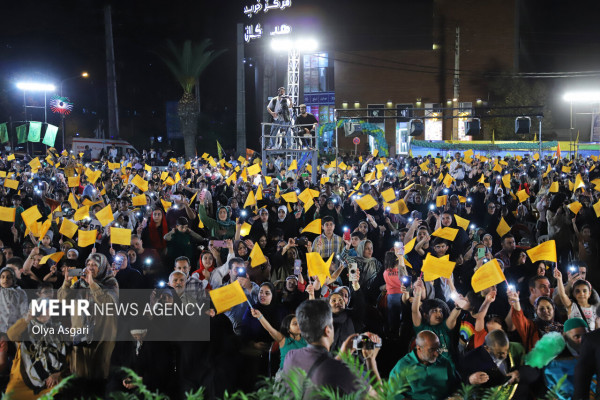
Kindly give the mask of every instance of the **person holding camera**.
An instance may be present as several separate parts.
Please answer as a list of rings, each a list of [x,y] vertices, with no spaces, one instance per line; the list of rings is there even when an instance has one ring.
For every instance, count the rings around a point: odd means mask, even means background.
[[[300,305],[296,312],[296,316],[302,337],[306,340],[308,346],[300,349],[290,350],[284,361],[282,374],[289,376],[293,370],[298,368],[307,372],[306,380],[313,385],[304,385],[303,398],[314,398],[314,387],[328,386],[342,394],[351,394],[359,392],[370,395],[375,395],[374,391],[363,377],[355,376],[345,363],[330,353],[334,339],[335,333],[332,310],[328,303],[322,300],[307,300]],[[355,351],[361,351],[367,368],[374,375],[377,380],[381,381],[377,365],[376,358],[381,346],[381,339],[376,335],[367,332],[361,335],[353,334],[347,337],[340,349],[340,353]]]
[[[240,258],[235,257],[229,260],[229,269],[230,285],[237,280],[240,284],[250,302],[256,305],[259,301],[259,293],[260,289],[258,285],[250,280],[247,273],[245,262]],[[249,305],[247,301],[233,307],[224,313],[230,320],[233,326],[234,333],[240,337],[241,334],[242,321]]]
[[[294,105],[293,104],[290,97],[286,96],[284,87],[279,87],[277,96],[272,98],[267,107],[267,111],[273,117],[273,125],[271,126],[269,148],[282,147],[277,145],[278,138],[276,138],[280,129],[284,129],[286,138],[286,147],[291,147],[291,132],[290,128],[291,124],[291,113],[290,111]]]

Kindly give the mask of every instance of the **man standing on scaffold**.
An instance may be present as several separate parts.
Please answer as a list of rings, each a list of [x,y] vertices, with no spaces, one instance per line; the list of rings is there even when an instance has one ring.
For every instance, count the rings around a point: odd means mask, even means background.
[[[273,125],[271,126],[269,148],[281,148],[282,136],[285,134],[286,140],[286,148],[291,148],[292,143],[291,130],[290,128],[291,124],[291,111],[293,104],[290,97],[285,95],[285,87],[279,87],[277,96],[272,98],[272,99],[266,109],[273,118]],[[285,133],[278,133],[280,129],[285,129]],[[279,136],[276,139],[275,136]]]

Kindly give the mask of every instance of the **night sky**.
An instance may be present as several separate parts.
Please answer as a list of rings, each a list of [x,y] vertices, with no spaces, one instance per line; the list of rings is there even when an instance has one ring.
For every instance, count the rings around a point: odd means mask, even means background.
[[[117,85],[122,137],[142,130],[150,136],[165,134],[165,102],[179,100],[182,91],[157,54],[168,38],[174,41],[212,39],[215,48],[228,50],[206,70],[201,81],[201,103],[208,124],[222,124],[235,118],[235,55],[235,31],[237,22],[246,22],[242,13],[243,6],[254,1],[158,1],[125,0],[113,3],[113,28],[118,81]],[[64,83],[64,92],[75,104],[70,127],[85,134],[93,129],[99,118],[106,118],[106,79],[103,10],[104,2],[88,0],[1,2],[0,47],[0,121],[22,119],[23,93],[15,88],[15,83],[21,79],[42,80],[59,83],[61,79],[77,75],[84,70],[90,73],[90,79],[72,79]],[[600,70],[600,26],[594,2],[581,0],[569,1],[527,0],[521,37],[528,57],[522,67],[525,72]],[[374,41],[390,47],[398,36],[410,32],[416,47],[428,41],[431,28],[430,9],[427,1],[405,0],[369,2],[353,0],[338,1],[294,0],[293,6],[303,19],[317,25],[326,25],[320,33],[337,48],[361,47]],[[568,109],[559,98],[566,89],[580,86],[589,88],[599,82],[598,78],[552,80],[549,84],[552,90],[553,108],[556,128],[568,127]],[[375,37],[369,34],[373,21],[387,28]],[[403,24],[397,23],[402,10],[410,9],[415,18],[403,18]],[[224,129],[233,129],[227,142],[234,146],[235,126],[231,124]],[[54,115],[48,122],[58,121]],[[351,30],[354,36],[346,40]]]

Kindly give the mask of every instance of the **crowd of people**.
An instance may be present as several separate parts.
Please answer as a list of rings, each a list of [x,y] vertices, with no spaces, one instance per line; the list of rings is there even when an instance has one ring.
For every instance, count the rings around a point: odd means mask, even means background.
[[[587,399],[594,385],[596,341],[590,333],[600,326],[597,289],[600,284],[598,244],[600,205],[600,164],[596,156],[564,158],[557,154],[494,157],[470,151],[414,157],[344,156],[315,165],[286,166],[282,159],[270,159],[261,176],[258,156],[216,159],[206,153],[191,160],[171,157],[166,167],[153,167],[150,158],[84,160],[80,155],[50,149],[46,157],[18,159],[8,153],[0,159],[0,388],[20,399],[38,398],[72,373],[85,384],[73,386],[72,398],[91,393],[135,392],[137,386],[120,367],[132,368],[149,388],[176,398],[204,386],[207,398],[221,397],[225,391],[253,391],[262,376],[282,377],[300,367],[314,386],[329,385],[343,393],[363,392],[372,396],[382,380],[399,381],[398,399],[445,399],[456,393],[464,383],[479,389],[504,387],[512,398],[542,398],[561,380],[562,398]],[[155,341],[142,320],[124,327],[117,318],[57,320],[53,317],[31,314],[29,292],[43,299],[68,299],[79,295],[99,304],[118,301],[128,289],[155,289],[153,296],[176,304],[209,303],[210,341]],[[77,337],[65,341],[33,334],[36,325],[47,327],[60,324],[91,325],[105,340]],[[221,311],[210,293],[239,283],[248,300]],[[543,365],[528,363],[546,336],[559,339],[565,348]],[[505,280],[483,287],[473,284],[475,272],[491,263],[499,267]],[[355,354],[369,372],[359,377],[342,361],[344,354]],[[110,232],[113,227],[130,230],[130,245],[115,244]],[[534,258],[528,250],[553,240],[556,253]],[[319,183],[310,183],[310,168],[318,168]],[[87,231],[95,231],[91,241],[81,241]],[[103,215],[108,205],[112,213],[109,221]]]

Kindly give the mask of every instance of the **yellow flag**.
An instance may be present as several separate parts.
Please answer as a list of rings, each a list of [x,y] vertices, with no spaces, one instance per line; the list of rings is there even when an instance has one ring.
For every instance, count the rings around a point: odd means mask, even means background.
[[[308,200],[312,200],[313,197],[310,189],[307,188],[298,195],[298,199],[299,199],[304,203],[306,203],[310,201]]]
[[[208,291],[217,312],[219,314],[228,310],[248,300],[239,282],[237,280],[232,283],[210,291]]]
[[[15,155],[13,154],[11,154],[7,156],[7,161],[10,161],[15,160]]]
[[[493,171],[501,173],[502,171],[502,166],[501,168],[500,164],[496,164],[493,168]]]
[[[16,210],[16,208],[4,207],[0,207],[0,221],[11,222],[15,222]]]
[[[298,198],[296,192],[294,191],[290,191],[292,192],[285,193],[281,195],[284,200],[289,203],[294,203],[298,202]]]
[[[527,200],[529,197],[525,189],[523,189],[518,191],[517,191],[516,195],[518,198],[520,203],[521,203]]]
[[[431,253],[427,253],[425,260],[423,261],[423,265],[421,271],[427,273],[446,278],[450,278],[456,263],[449,261],[449,256],[447,255],[440,258],[431,255]]]
[[[413,250],[416,243],[416,237],[415,237],[407,243],[404,247],[404,254],[408,254],[409,253]]]
[[[363,210],[368,210],[372,208],[376,205],[377,205],[377,201],[369,194],[366,195],[356,200],[356,204]]]
[[[150,172],[152,171],[152,167],[150,165],[144,164],[144,167],[145,171]],[[190,169],[190,164],[189,164],[190,162],[188,161],[185,166],[186,166],[186,169]]]
[[[580,202],[576,201],[572,203],[571,203],[567,206],[570,211],[572,211],[576,216],[582,207],[582,205]]]
[[[582,179],[581,174],[578,173],[576,177],[575,183],[574,185],[574,189],[572,190],[576,190],[581,187],[585,188],[585,184]]]
[[[446,205],[447,203],[447,195],[443,195],[441,196],[437,196],[436,199],[436,207],[442,207]]]
[[[295,158],[291,163],[289,167],[288,166],[288,171],[290,171],[297,170],[298,168],[297,162]]]
[[[396,194],[393,188],[389,188],[381,193],[382,196],[385,202],[389,202],[387,203],[394,201],[396,197]]]
[[[68,177],[68,188],[77,187],[80,185],[80,178],[79,176],[75,176],[73,177]]]
[[[411,184],[407,186],[400,190],[405,191],[406,191],[413,187],[415,184],[414,182],[412,183]]]
[[[482,174],[478,181],[478,183],[483,183],[485,182],[485,178],[484,174]]]
[[[9,179],[8,178],[4,180],[4,186],[14,190],[17,190],[19,183],[17,180]]]
[[[140,194],[142,195],[132,197],[132,205],[135,206],[143,206],[147,204],[147,199],[145,194]]]
[[[87,231],[79,230],[78,235],[78,246],[82,248],[87,247],[94,244],[96,240],[97,235],[97,231],[95,230],[91,230]]]
[[[308,211],[314,204],[314,202],[312,198],[309,198],[307,202],[304,202],[303,207],[305,212],[309,212]]]
[[[148,190],[148,182],[138,175],[135,175],[131,182],[131,183],[137,187],[143,192],[149,191]]]
[[[121,168],[121,164],[119,163],[114,163],[108,162],[108,168],[111,170],[116,170]]]
[[[549,240],[537,246],[526,251],[526,252],[533,263],[541,260],[546,261],[557,262],[556,245],[555,240]]]
[[[438,229],[431,234],[433,236],[441,237],[442,238],[450,241],[454,241],[459,230],[454,228],[447,227],[443,227]]]
[[[510,183],[511,181],[511,175],[509,174],[507,174],[502,177],[503,186],[504,185],[506,189],[510,189],[511,187]]]
[[[76,224],[72,222],[66,218],[63,219],[59,232],[59,233],[72,239],[75,233],[77,232],[78,228],[77,224]]]
[[[41,164],[38,158],[36,157],[37,158],[33,158],[29,163],[29,167],[30,165],[31,169],[36,170],[40,168],[41,166]]]
[[[497,228],[496,229],[497,232],[500,237],[501,238],[511,230],[510,226],[507,224],[503,217],[502,217]]]
[[[255,197],[256,201],[263,200],[262,187],[262,185],[259,185],[256,191]]]
[[[47,256],[42,257],[42,258],[39,263],[41,265],[46,264],[48,260],[52,260],[57,263],[59,262],[64,255],[66,253],[62,252],[54,252],[56,253],[45,255]]]
[[[23,220],[26,226],[29,227],[41,218],[42,218],[42,216],[38,209],[37,205],[34,205],[21,213],[21,217]]]
[[[458,226],[462,228],[466,231],[467,231],[470,223],[470,221],[459,216],[455,214],[454,213],[454,217]]]
[[[375,171],[374,171],[365,175],[365,178],[364,178],[366,182],[373,180],[376,178],[376,174]]]
[[[409,208],[408,208],[404,199],[400,199],[394,204],[396,204],[398,209],[398,213],[403,215],[408,213],[409,212],[410,212]]]
[[[92,169],[87,168],[85,172],[86,177],[87,176],[90,183],[95,184],[95,183],[100,177],[102,173],[103,172],[99,170],[95,171],[90,170]]]
[[[534,160],[538,161],[540,156],[539,157],[539,153],[535,153],[533,156]]]
[[[252,226],[249,223],[245,222],[244,222],[240,230],[240,234],[242,237],[250,235],[249,234]]]
[[[261,169],[259,164],[253,164],[253,165],[247,168],[247,174],[248,176],[257,175],[261,173]]]
[[[558,181],[555,181],[551,183],[549,190],[550,193],[557,193],[559,190],[559,185]]]
[[[49,217],[42,225],[38,232],[40,240],[41,239],[47,234],[47,233],[51,226],[52,221],[51,220]]]
[[[333,258],[334,254],[331,254],[326,263],[322,258],[320,254],[316,252],[312,252],[310,253],[306,253],[307,264],[307,268],[309,277],[317,276],[321,284],[324,285],[327,277],[330,277],[330,268]]]
[[[127,246],[131,246],[131,240],[132,230],[124,228],[110,227],[110,239],[112,244],[117,244]]]
[[[257,202],[256,201],[254,193],[252,190],[250,190],[247,197],[245,202],[243,208],[245,208],[249,206],[256,205]]]
[[[447,174],[446,174],[443,180],[443,184],[448,188],[450,187],[454,179],[452,177],[449,173]]]
[[[251,265],[252,267],[256,267],[260,265],[265,264],[267,261],[258,243],[255,243],[251,251],[249,256],[251,260]]]
[[[73,217],[74,220],[77,221],[83,220],[84,218],[89,217],[89,206],[83,206],[76,210],[76,211]]]
[[[314,233],[318,235],[322,235],[322,220],[320,219],[316,219],[312,221],[302,230],[302,233],[309,232]]]
[[[165,212],[167,212],[170,208],[172,204],[172,202],[165,201],[164,199],[161,199],[161,203]]]
[[[486,289],[505,281],[506,279],[500,266],[497,259],[493,259],[482,265],[472,276],[471,284],[475,293],[479,292]]]
[[[565,173],[570,173],[571,171],[571,167],[563,166],[561,169],[562,172]]]
[[[101,224],[104,227],[114,220],[114,217],[111,206],[110,204],[105,207],[99,211],[95,213],[95,216]]]

